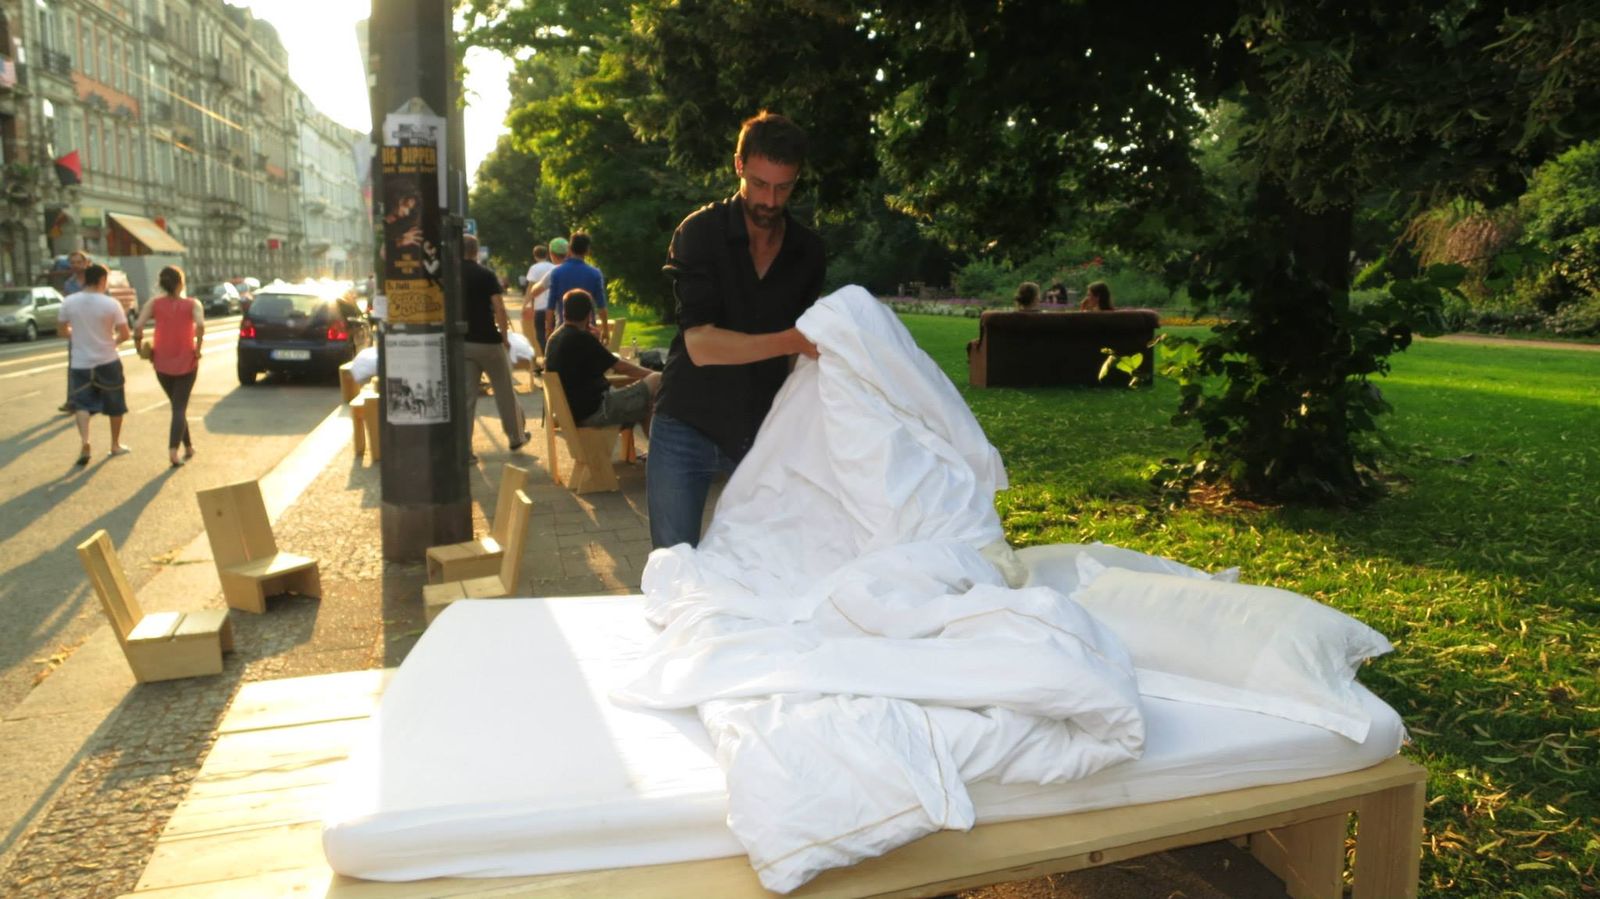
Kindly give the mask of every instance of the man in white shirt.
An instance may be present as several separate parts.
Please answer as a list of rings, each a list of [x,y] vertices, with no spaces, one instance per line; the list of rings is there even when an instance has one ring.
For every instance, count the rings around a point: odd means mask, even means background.
[[[124,393],[124,374],[117,347],[130,336],[126,314],[121,304],[106,293],[108,272],[104,266],[92,264],[84,272],[84,289],[69,296],[63,301],[60,314],[60,330],[69,341],[69,390],[82,445],[77,465],[87,465],[91,455],[89,425],[91,416],[97,412],[106,415],[110,420],[111,456],[125,455],[130,449],[120,443],[121,428],[127,409]]]
[[[550,332],[554,324],[548,308],[548,277],[550,272],[567,257],[569,248],[568,241],[564,238],[558,237],[551,240],[546,257],[539,253],[546,248],[541,245],[534,249],[535,262],[528,271],[522,311],[523,329],[524,334],[535,335],[535,355],[542,355]]]

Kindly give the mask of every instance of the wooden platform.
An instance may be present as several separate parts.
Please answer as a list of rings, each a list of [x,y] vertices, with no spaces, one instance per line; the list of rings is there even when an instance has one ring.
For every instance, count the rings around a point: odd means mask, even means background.
[[[169,821],[133,894],[138,897],[328,896],[333,897],[535,896],[588,897],[767,897],[744,858],[520,878],[431,880],[411,883],[379,883],[334,875],[323,860],[320,819],[322,793],[355,734],[375,708],[389,672],[365,671],[249,684],[242,688],[219,728],[219,737],[187,797]],[[1417,895],[1425,771],[1411,762],[1395,758],[1363,771],[1292,784],[1255,788],[1162,803],[982,826],[969,833],[943,832],[848,869],[830,871],[791,895],[813,897],[922,896],[1097,866],[1167,849],[1230,838],[1247,838],[1253,853],[1283,879],[1293,897],[1340,897],[1348,814],[1358,815],[1354,899],[1392,899]]]

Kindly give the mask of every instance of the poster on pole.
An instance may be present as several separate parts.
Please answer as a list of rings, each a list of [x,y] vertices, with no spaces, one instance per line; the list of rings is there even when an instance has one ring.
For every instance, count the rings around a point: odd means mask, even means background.
[[[427,425],[445,423],[451,420],[443,334],[404,334],[389,332],[384,335],[385,367],[384,395],[388,422],[392,425]]]
[[[442,217],[448,189],[445,180],[446,119],[428,112],[410,112],[409,106],[386,117],[382,128],[383,144],[379,151],[384,203],[383,240],[384,292],[387,298],[389,322],[396,324],[443,325],[445,319],[441,259]]]

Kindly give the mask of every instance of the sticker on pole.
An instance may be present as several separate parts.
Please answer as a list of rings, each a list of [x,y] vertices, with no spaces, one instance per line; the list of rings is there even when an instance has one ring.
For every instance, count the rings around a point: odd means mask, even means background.
[[[448,385],[443,334],[402,334],[390,332],[384,335],[385,369],[384,392],[388,422],[393,425],[425,425],[445,423],[450,420]]]
[[[388,321],[397,324],[444,325],[445,318],[441,259],[442,215],[447,187],[442,176],[445,166],[446,120],[429,112],[394,112],[384,119],[379,157],[384,206],[383,231],[384,292],[388,301]]]

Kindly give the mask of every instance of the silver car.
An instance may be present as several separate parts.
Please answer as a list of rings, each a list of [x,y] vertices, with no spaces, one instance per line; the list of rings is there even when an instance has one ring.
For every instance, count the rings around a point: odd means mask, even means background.
[[[11,340],[20,339],[33,342],[41,331],[56,332],[63,298],[55,288],[47,286],[0,288],[0,334]]]

